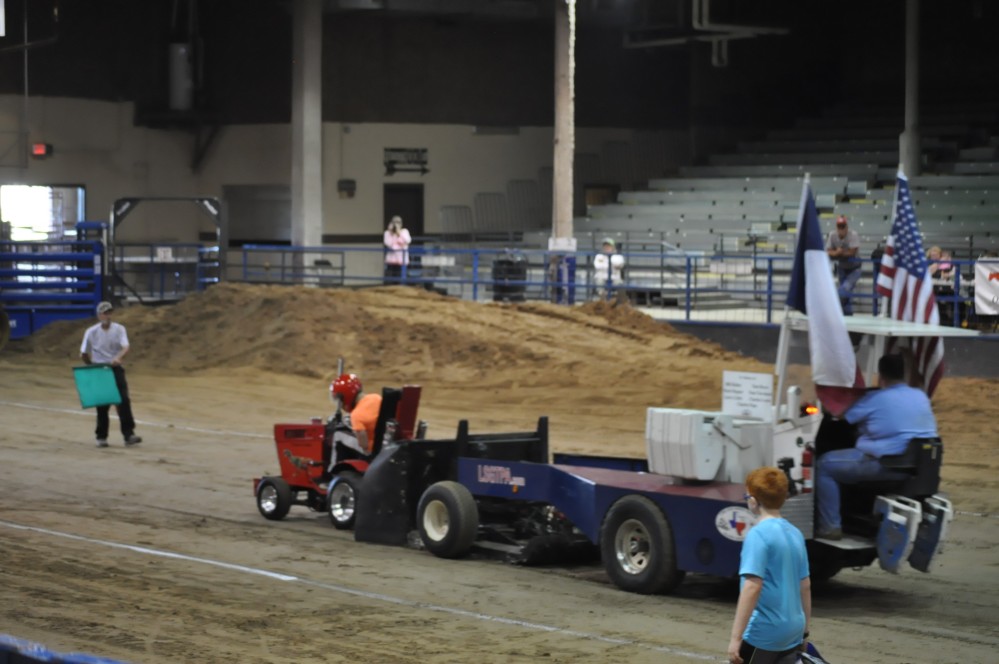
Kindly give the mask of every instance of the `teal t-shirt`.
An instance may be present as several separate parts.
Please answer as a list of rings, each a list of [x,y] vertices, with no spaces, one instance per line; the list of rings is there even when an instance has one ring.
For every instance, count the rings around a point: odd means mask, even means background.
[[[810,575],[804,538],[798,529],[783,518],[770,518],[762,521],[753,527],[746,536],[741,553],[740,575],[743,584],[747,575],[763,578],[761,594],[743,635],[743,640],[756,647],[771,651],[782,651],[790,649],[801,643],[805,625],[804,611],[801,602],[800,582]]]

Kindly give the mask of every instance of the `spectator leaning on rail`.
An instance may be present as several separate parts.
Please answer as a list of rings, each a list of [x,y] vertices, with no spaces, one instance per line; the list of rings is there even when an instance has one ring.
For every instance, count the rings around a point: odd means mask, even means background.
[[[798,529],[779,514],[788,494],[788,481],[784,472],[774,467],[762,467],[750,472],[746,479],[746,499],[748,508],[759,518],[747,534],[742,548],[740,567],[741,586],[728,649],[728,659],[731,664],[792,664],[807,638],[811,614],[811,580],[804,538]]]
[[[939,246],[934,246],[927,250],[927,259],[929,263],[928,270],[933,280],[952,280],[954,277],[954,266],[952,262],[952,256],[950,252],[943,251]]]
[[[852,315],[853,311],[850,299],[853,291],[861,275],[861,262],[857,256],[860,245],[858,233],[848,228],[848,222],[846,216],[840,215],[836,222],[836,229],[828,234],[826,245],[826,250],[828,255],[835,260],[835,271],[839,287],[839,298],[845,315]]]
[[[342,408],[344,413],[342,421],[346,428],[336,430],[333,435],[334,451],[331,467],[336,464],[336,444],[339,443],[364,456],[369,456],[373,449],[375,430],[382,403],[382,396],[375,394],[364,394],[360,378],[355,374],[344,373],[331,383],[330,390],[331,399],[338,410]]]
[[[625,263],[624,257],[616,252],[615,240],[608,238],[604,238],[602,245],[601,253],[596,254],[593,259],[594,275],[594,280],[597,287],[597,293],[600,299],[604,299],[611,293],[615,287],[623,283],[623,270]]]
[[[401,282],[402,270],[404,266],[409,264],[409,253],[408,249],[412,241],[411,236],[408,229],[404,228],[402,218],[396,214],[391,220],[384,234],[383,239],[386,250],[384,258],[385,267],[384,276],[384,284],[397,284]]]
[[[937,437],[937,429],[929,398],[924,392],[905,383],[905,365],[902,355],[883,355],[878,362],[879,385],[882,389],[869,392],[854,403],[843,415],[846,421],[857,426],[859,435],[855,447],[827,452],[818,458],[816,472],[819,527],[815,537],[837,540],[843,538],[840,509],[840,485],[864,481],[904,479],[908,475],[882,467],[879,457],[904,453],[911,439]]]
[[[99,323],[88,328],[84,335],[80,351],[82,360],[86,364],[106,364],[112,367],[117,387],[122,401],[116,406],[119,417],[121,431],[126,447],[143,442],[141,438],[135,434],[135,422],[133,417],[125,371],[121,363],[130,348],[125,326],[111,321],[113,306],[110,302],[104,301],[98,304],[96,310]],[[97,406],[96,445],[101,448],[109,446],[107,440],[109,429],[109,406]]]

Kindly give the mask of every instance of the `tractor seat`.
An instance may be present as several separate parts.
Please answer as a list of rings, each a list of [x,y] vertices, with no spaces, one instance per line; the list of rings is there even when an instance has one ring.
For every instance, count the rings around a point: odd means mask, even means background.
[[[880,525],[880,518],[871,512],[877,496],[893,494],[921,501],[935,494],[939,486],[943,447],[940,438],[916,438],[911,440],[902,454],[881,456],[880,462],[884,467],[906,474],[905,478],[897,480],[877,480],[855,484],[856,490],[842,493],[843,531],[874,538]]]
[[[909,498],[920,499],[934,495],[939,487],[943,449],[942,440],[938,437],[933,438],[915,438],[910,440],[905,451],[897,455],[884,455],[879,460],[883,467],[905,473],[910,476],[900,481],[862,483],[866,487],[873,485],[884,486],[886,490]]]

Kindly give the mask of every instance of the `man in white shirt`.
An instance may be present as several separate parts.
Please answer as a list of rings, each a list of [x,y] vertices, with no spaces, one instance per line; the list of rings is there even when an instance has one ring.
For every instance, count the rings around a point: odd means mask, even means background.
[[[121,362],[129,350],[129,343],[125,326],[111,321],[113,306],[110,302],[104,301],[97,305],[97,316],[100,322],[86,330],[80,350],[82,361],[86,364],[106,364],[112,367],[117,387],[121,396],[121,402],[117,407],[122,435],[126,446],[131,446],[142,442],[142,438],[135,434],[135,423],[132,413],[125,372]],[[108,446],[107,438],[109,429],[109,406],[97,406],[96,446],[100,448]]]
[[[614,240],[609,237],[603,240],[601,253],[595,255],[593,260],[594,276],[594,281],[597,287],[597,292],[600,299],[605,299],[613,291],[614,287],[623,284],[623,270],[625,262],[624,257],[616,252],[616,246]]]

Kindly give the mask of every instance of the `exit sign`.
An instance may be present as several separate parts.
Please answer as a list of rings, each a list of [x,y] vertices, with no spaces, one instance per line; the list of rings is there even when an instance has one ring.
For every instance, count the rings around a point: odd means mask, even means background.
[[[53,148],[51,144],[45,143],[31,143],[31,156],[37,158],[45,158],[51,156],[53,153]]]

